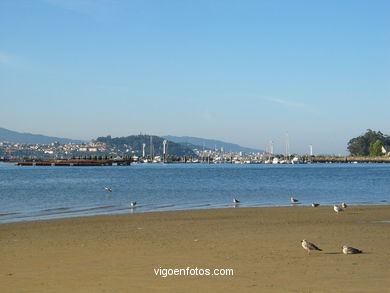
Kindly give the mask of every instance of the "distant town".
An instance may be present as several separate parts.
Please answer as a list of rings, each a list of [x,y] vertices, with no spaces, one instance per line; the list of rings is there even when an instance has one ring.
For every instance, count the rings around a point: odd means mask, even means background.
[[[201,163],[252,164],[291,164],[314,163],[333,163],[382,162],[390,162],[390,149],[387,143],[389,137],[379,132],[368,130],[365,135],[351,139],[348,146],[353,156],[314,156],[310,145],[309,154],[290,154],[288,144],[286,144],[286,152],[282,154],[274,154],[272,141],[265,151],[258,151],[223,142],[218,142],[222,145],[210,145],[210,140],[202,145],[193,144],[201,142],[197,140],[181,140],[177,137],[169,137],[177,142],[161,137],[141,134],[114,138],[110,136],[101,137],[89,142],[69,141],[45,143],[28,143],[3,141],[0,135],[0,160],[6,162],[14,162],[20,165],[74,165],[78,166],[87,165],[128,165],[134,163]],[[366,143],[367,137],[371,137],[371,143]],[[240,151],[242,147],[248,151]]]
[[[96,141],[78,144],[74,143],[61,144],[57,142],[46,144],[26,144],[18,143],[0,142],[0,159],[3,161],[18,161],[23,160],[28,161],[37,160],[67,160],[71,159],[84,160],[129,160],[133,163],[168,163],[175,162],[198,163],[202,162],[213,163],[238,163],[242,164],[261,163],[287,163],[282,156],[278,156],[266,153],[225,152],[224,147],[213,149],[215,150],[192,148],[193,154],[180,156],[175,153],[169,154],[169,142],[164,139],[163,144],[162,153],[154,153],[152,149],[157,149],[156,145],[148,146],[144,143],[142,149],[135,149],[128,145],[123,145],[119,147]],[[298,163],[300,159],[294,156],[290,162]]]
[[[352,163],[361,162],[390,162],[389,156],[379,158],[339,157],[331,157],[304,155],[274,154],[267,152],[259,153],[227,152],[222,148],[212,150],[208,149],[200,149],[196,148],[192,149],[194,155],[187,155],[179,156],[175,154],[168,154],[169,144],[165,139],[162,153],[146,153],[146,144],[143,144],[143,149],[134,149],[130,146],[126,145],[120,148],[115,146],[111,146],[106,143],[96,141],[78,144],[74,143],[61,144],[57,142],[46,144],[26,144],[18,143],[0,142],[0,160],[6,162],[14,162],[23,165],[56,165],[65,165],[65,161],[73,161],[69,165],[129,165],[133,163],[178,163],[249,164],[288,164],[321,163],[332,162],[337,163],[348,162]],[[147,149],[152,149],[156,148],[152,146]]]

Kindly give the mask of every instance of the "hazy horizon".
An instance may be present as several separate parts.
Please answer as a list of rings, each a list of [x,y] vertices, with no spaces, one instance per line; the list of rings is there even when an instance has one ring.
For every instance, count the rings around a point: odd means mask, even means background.
[[[284,153],[286,132],[288,134],[291,153],[308,153],[308,145],[313,144],[314,154],[346,154],[348,141],[370,129],[389,134],[388,111],[390,107],[390,1],[240,1],[169,1],[53,0],[19,1],[4,0],[0,2],[0,99],[1,105],[0,126],[15,131],[75,139],[90,140],[100,136],[125,136],[143,133],[158,135],[190,136],[224,141],[258,149],[265,149],[269,141],[274,141],[274,153]]]

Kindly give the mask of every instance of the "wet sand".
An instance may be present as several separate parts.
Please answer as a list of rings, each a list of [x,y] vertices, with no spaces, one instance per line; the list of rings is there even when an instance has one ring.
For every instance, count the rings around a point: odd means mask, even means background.
[[[331,207],[320,207],[316,208],[296,206],[292,207],[242,208],[133,214],[76,218],[37,222],[6,224],[0,225],[0,292],[147,292],[388,292],[390,285],[390,223],[377,223],[373,221],[390,221],[390,206],[351,206],[344,213],[336,214]],[[180,269],[212,269],[216,268],[233,269],[234,276],[156,276],[154,270],[161,268]],[[323,252],[313,252],[309,255],[300,245],[302,239],[308,240],[323,248]],[[364,250],[362,255],[343,255],[340,247],[345,244]]]

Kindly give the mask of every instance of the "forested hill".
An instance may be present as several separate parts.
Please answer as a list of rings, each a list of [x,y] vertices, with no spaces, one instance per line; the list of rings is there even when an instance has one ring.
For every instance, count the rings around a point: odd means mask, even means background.
[[[111,136],[102,137],[98,137],[95,141],[105,143],[110,146],[114,146],[117,148],[124,150],[129,149],[130,151],[134,151],[134,154],[139,156],[142,155],[142,147],[144,143],[146,145],[145,150],[145,154],[148,155],[151,153],[151,144],[153,147],[153,151],[154,155],[163,155],[163,144],[164,138],[156,136],[146,135],[131,135],[133,136],[111,138]],[[196,155],[191,148],[185,145],[178,143],[168,141],[168,155],[182,156],[186,155],[191,156],[196,156]]]

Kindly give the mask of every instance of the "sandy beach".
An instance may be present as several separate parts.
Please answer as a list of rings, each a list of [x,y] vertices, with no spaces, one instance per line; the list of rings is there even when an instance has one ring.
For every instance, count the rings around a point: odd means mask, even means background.
[[[162,212],[76,218],[37,222],[6,224],[0,225],[0,292],[145,292],[387,292],[390,287],[390,224],[375,221],[390,221],[390,206],[351,206],[344,213],[336,214],[330,206],[317,208],[294,206],[295,207],[236,208],[209,210]],[[230,269],[234,275],[218,276],[214,275],[204,276],[176,275],[164,277],[154,272],[169,272],[163,269],[186,269],[193,272],[208,269],[212,272],[216,269]],[[324,250],[308,254],[301,246],[301,239],[309,240]],[[340,248],[345,244],[361,249],[365,252],[358,255],[343,255]]]

